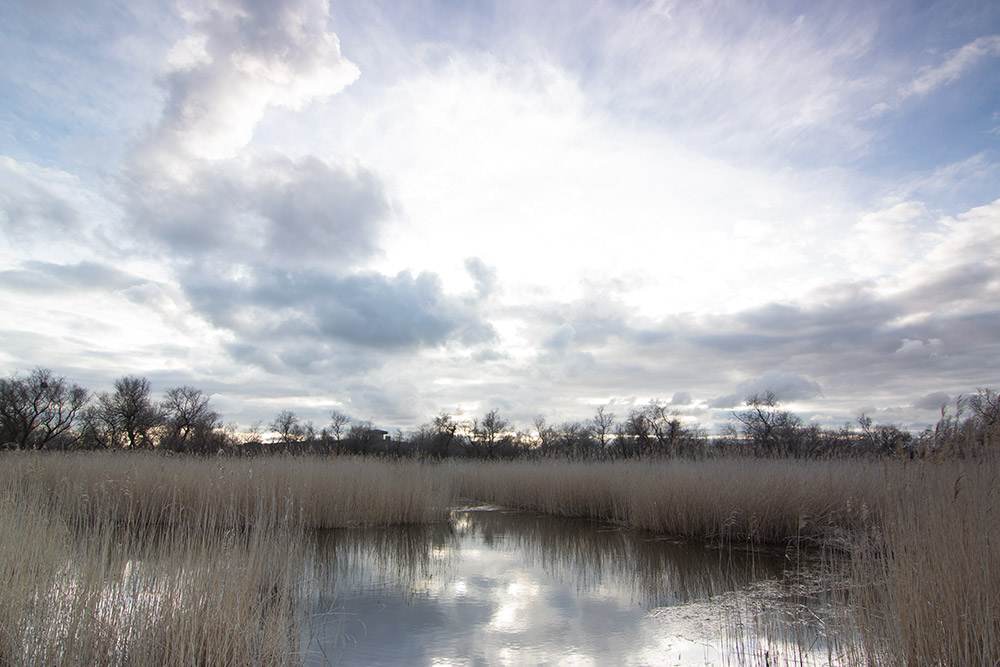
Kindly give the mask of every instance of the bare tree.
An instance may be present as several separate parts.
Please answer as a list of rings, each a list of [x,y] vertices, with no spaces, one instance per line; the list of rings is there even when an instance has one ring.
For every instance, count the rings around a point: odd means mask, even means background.
[[[167,429],[163,445],[175,451],[187,451],[206,452],[215,449],[212,436],[215,430],[220,427],[222,422],[220,414],[212,409],[209,398],[200,390],[187,386],[167,389],[161,405]]]
[[[559,434],[555,428],[547,424],[546,420],[542,415],[538,415],[534,420],[534,425],[537,435],[536,441],[539,451],[543,454],[549,454],[554,453],[558,439]]]
[[[280,442],[286,445],[301,440],[304,434],[303,428],[297,415],[293,412],[289,410],[282,410],[269,425],[270,429],[278,434]]]
[[[473,443],[475,449],[479,454],[488,458],[496,458],[504,441],[503,436],[509,428],[509,421],[500,417],[498,409],[492,409],[480,419],[474,419],[470,435],[470,439]]]
[[[154,446],[154,431],[163,421],[163,411],[151,400],[149,380],[144,377],[126,376],[115,381],[113,393],[103,393],[98,396],[97,402],[93,409],[87,412],[88,427],[103,446],[127,447],[131,449]]]
[[[984,427],[993,428],[1000,424],[1000,393],[994,391],[988,388],[979,388],[976,394],[969,398],[969,404],[977,418],[981,420]]]
[[[433,454],[440,458],[447,456],[448,452],[456,438],[459,426],[451,414],[443,411],[435,416],[432,423],[434,435],[434,439]]]
[[[911,447],[914,440],[912,434],[894,425],[875,424],[870,416],[862,412],[858,416],[856,421],[861,429],[865,443],[870,447],[871,451],[878,454],[893,455]]]
[[[87,391],[75,384],[71,385],[62,377],[55,377],[49,369],[36,368],[26,377],[13,376],[0,380],[0,444],[12,443],[18,449],[39,449],[71,436],[73,427],[88,398]]]
[[[742,425],[744,437],[757,451],[764,454],[797,453],[797,436],[801,422],[794,414],[779,409],[779,402],[773,391],[769,390],[762,394],[754,394],[748,397],[745,402],[747,409],[734,415]]]
[[[622,454],[628,456],[641,455],[651,451],[651,428],[647,413],[644,409],[632,409],[627,419],[623,425],[624,437],[620,440],[622,447]]]
[[[582,458],[591,456],[594,452],[595,446],[591,424],[574,420],[560,425],[558,429],[560,448],[565,454],[569,456]]]
[[[348,415],[337,410],[333,410],[330,414],[330,430],[335,440],[337,449],[339,450],[342,438],[352,420]]]
[[[979,388],[976,394],[969,399],[969,404],[978,422],[977,444],[986,452],[993,451],[1000,442],[1000,394],[988,388]]]
[[[376,430],[371,420],[352,424],[347,432],[345,442],[345,448],[349,453],[362,455],[368,454],[372,448],[380,439],[381,431]]]
[[[612,435],[612,431],[615,421],[615,414],[607,411],[607,406],[602,405],[598,407],[597,411],[592,420],[592,431],[600,445],[602,451],[605,450]]]

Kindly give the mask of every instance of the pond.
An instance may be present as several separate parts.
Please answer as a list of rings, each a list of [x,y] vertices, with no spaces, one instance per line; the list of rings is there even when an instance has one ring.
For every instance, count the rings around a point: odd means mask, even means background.
[[[449,522],[426,526],[343,529],[315,534],[308,567],[308,620],[301,639],[306,665],[657,665],[838,664],[836,630],[841,612],[828,593],[828,578],[821,575],[818,553],[725,549],[699,542],[683,542],[587,521],[490,508],[470,508],[453,511]]]

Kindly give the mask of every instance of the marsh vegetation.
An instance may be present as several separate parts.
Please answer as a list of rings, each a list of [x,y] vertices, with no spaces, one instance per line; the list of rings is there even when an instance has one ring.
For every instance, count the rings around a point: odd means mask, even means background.
[[[306,622],[304,548],[316,530],[350,526],[441,525],[452,507],[473,500],[640,529],[645,532],[705,539],[723,550],[777,544],[784,553],[845,554],[849,569],[829,573],[828,591],[846,604],[838,634],[855,642],[838,648],[844,655],[863,656],[874,664],[993,665],[1000,654],[1000,585],[992,574],[1000,568],[995,482],[1000,467],[993,458],[970,461],[826,461],[735,459],[696,461],[639,461],[433,462],[334,457],[207,458],[167,458],[156,454],[8,452],[0,461],[0,546],[0,576],[8,584],[0,606],[4,664],[294,664],[303,649],[300,628]]]
[[[650,537],[701,541],[721,554],[776,549],[788,563],[812,562],[811,582],[841,610],[822,621],[827,663],[883,665],[1000,665],[1000,515],[996,510],[1000,403],[994,391],[981,390],[917,436],[859,417],[856,428],[833,431],[805,427],[768,396],[749,397],[729,431],[710,438],[654,404],[617,421],[602,408],[590,422],[551,427],[539,418],[533,436],[515,432],[495,410],[465,425],[444,413],[406,437],[385,438],[385,432],[334,413],[330,431],[303,429],[290,412],[274,424],[278,440],[237,439],[198,390],[178,387],[157,404],[141,378],[123,378],[113,393],[88,398],[89,393],[42,369],[1,382],[0,427],[10,445],[0,458],[0,663],[16,665],[115,664],[297,664],[310,656],[314,588],[319,572],[337,572],[316,561],[309,547],[323,531],[409,526],[454,537],[454,508],[482,504],[592,523],[594,530],[632,530]],[[782,632],[751,602],[735,607],[723,631],[740,644]],[[775,664],[774,653],[754,651],[737,656],[738,662]],[[395,542],[368,543],[355,543],[391,560]],[[807,652],[784,651],[781,664],[808,664]],[[416,549],[418,564],[436,544],[432,539]],[[635,560],[644,552],[633,547],[624,557]],[[580,545],[562,551],[581,556]],[[656,581],[655,567],[643,576]]]

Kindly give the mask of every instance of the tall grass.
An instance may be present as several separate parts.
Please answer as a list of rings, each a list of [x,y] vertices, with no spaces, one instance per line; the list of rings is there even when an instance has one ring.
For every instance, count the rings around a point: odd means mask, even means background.
[[[840,537],[871,522],[881,503],[882,466],[854,461],[724,459],[702,461],[614,462],[581,463],[565,461],[455,464],[459,494],[482,501],[559,515],[606,520],[662,534],[759,544]]]
[[[1000,511],[997,485],[1000,461],[988,460],[887,467],[884,519],[860,538],[854,551],[851,601],[867,650],[876,665],[1000,666]]]
[[[81,525],[36,491],[17,493],[7,487],[0,491],[0,573],[5,588],[0,603],[0,663],[10,665],[101,665],[282,664],[296,650],[301,580],[297,578],[303,553],[302,534],[272,512],[259,515],[247,527],[224,530],[196,530],[180,525],[153,530],[113,520],[105,513]],[[218,517],[202,517],[199,524],[222,527]]]
[[[434,465],[415,462],[392,462],[363,459],[314,459],[283,457],[252,459],[223,459],[175,458],[152,454],[38,454],[14,452],[0,458],[0,478],[24,490],[37,489],[74,521],[117,520],[139,527],[171,525],[203,526],[206,521],[222,525],[245,525],[258,520],[261,512],[272,512],[307,529],[340,527],[355,524],[380,524],[421,523],[445,519],[453,496],[449,480],[437,472]]]
[[[450,487],[426,465],[353,460],[176,460],[156,456],[11,454],[0,460],[0,665],[265,665],[295,663],[301,638],[306,529],[359,524],[416,523],[444,519],[451,497]]]
[[[559,515],[606,520],[652,532],[736,543],[834,544],[851,551],[849,602],[861,644],[850,654],[873,665],[1000,665],[1000,513],[996,488],[1000,464],[992,458],[969,462],[892,462],[731,459],[697,461],[537,462],[449,462],[440,464],[335,458],[189,459],[137,454],[46,454],[10,452],[0,459],[0,665],[281,664],[298,661],[307,530],[356,525],[424,524],[445,519],[449,508],[460,502],[483,502]]]

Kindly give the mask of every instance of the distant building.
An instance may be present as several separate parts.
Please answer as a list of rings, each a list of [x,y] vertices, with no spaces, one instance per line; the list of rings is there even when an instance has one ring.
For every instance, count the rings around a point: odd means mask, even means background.
[[[388,431],[373,428],[368,431],[368,440],[373,443],[376,442],[391,441],[391,436]]]

